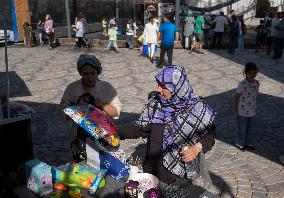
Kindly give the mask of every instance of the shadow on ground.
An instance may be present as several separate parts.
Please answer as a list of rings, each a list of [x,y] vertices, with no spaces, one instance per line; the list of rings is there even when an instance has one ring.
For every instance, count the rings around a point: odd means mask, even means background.
[[[265,51],[262,51],[258,53],[252,54],[254,53],[250,53],[250,56],[249,56],[245,54],[247,52],[237,52],[234,54],[228,54],[227,51],[221,50],[210,50],[210,52],[234,62],[239,64],[243,66],[248,62],[254,61],[258,66],[259,68],[259,73],[269,77],[274,80],[279,82],[284,83],[284,74],[283,65],[284,61],[283,59],[271,60],[272,56],[267,55]]]
[[[9,86],[10,92],[10,97],[16,97],[31,96],[31,94],[26,84],[23,79],[21,79],[19,75],[14,71],[9,71],[8,73],[9,77],[9,81],[14,83],[10,83],[10,88]],[[0,72],[0,96],[6,96],[7,92],[7,83],[6,72]]]
[[[284,153],[283,143],[284,141],[284,134],[280,132],[284,130],[284,98],[263,94],[259,94],[257,97],[257,110],[255,128],[255,149],[254,153],[272,161],[279,163],[279,155]],[[230,91],[221,93],[222,94],[213,95],[206,98],[209,103],[218,113],[215,121],[217,126],[217,134],[216,138],[221,141],[234,146],[234,142],[237,132],[236,117],[232,115],[232,102],[234,102],[235,90]],[[227,123],[224,123],[224,120],[227,120]],[[228,103],[229,100],[231,103]]]

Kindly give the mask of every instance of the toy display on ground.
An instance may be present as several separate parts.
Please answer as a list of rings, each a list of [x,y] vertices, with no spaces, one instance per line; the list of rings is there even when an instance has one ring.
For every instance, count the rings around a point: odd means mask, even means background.
[[[112,141],[106,141],[110,144],[106,147],[98,142],[100,139],[111,140],[107,138],[112,136],[119,141],[118,130],[107,115],[94,107],[90,106],[86,107],[81,107],[73,106],[63,111],[68,115],[77,123],[87,131],[94,138],[88,138],[86,144],[87,160],[79,163],[70,163],[56,167],[52,167],[37,159],[31,160],[26,162],[26,189],[29,189],[29,197],[27,192],[21,193],[22,188],[17,194],[20,197],[26,198],[33,197],[56,198],[89,198],[94,197],[98,198],[102,197],[127,198],[153,198],[178,196],[181,197],[185,194],[194,194],[194,191],[186,189],[179,188],[175,185],[171,185],[161,190],[161,185],[157,177],[148,173],[143,173],[142,163],[143,159],[137,156],[134,158],[131,154],[120,149],[120,145]]]

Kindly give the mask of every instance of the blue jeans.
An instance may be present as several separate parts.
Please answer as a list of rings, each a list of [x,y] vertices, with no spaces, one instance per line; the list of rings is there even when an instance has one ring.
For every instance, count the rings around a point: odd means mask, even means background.
[[[240,51],[243,51],[244,50],[244,46],[243,35],[239,35],[238,40],[238,48],[236,48]]]
[[[237,119],[238,131],[237,135],[236,144],[242,146],[246,145],[253,146],[254,140],[253,142],[253,137],[255,125],[255,117],[248,117],[238,116]]]

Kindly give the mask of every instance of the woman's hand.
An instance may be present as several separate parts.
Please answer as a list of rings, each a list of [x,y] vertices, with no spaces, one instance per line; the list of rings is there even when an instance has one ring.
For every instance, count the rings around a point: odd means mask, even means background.
[[[198,143],[192,146],[187,146],[183,147],[181,154],[183,156],[181,156],[183,161],[186,162],[186,163],[191,161],[195,159],[202,150],[202,145],[199,141]]]

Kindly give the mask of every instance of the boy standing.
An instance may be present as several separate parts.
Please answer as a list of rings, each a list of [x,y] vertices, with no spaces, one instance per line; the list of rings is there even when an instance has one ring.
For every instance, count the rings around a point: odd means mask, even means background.
[[[259,82],[255,78],[257,74],[258,69],[255,63],[250,62],[245,65],[245,69],[244,73],[246,78],[240,82],[236,91],[235,101],[233,110],[235,115],[237,116],[238,132],[236,141],[235,146],[242,150],[246,148],[253,150],[254,149],[253,140],[254,127],[255,123],[254,122],[256,111],[256,100],[257,94],[259,90]]]

